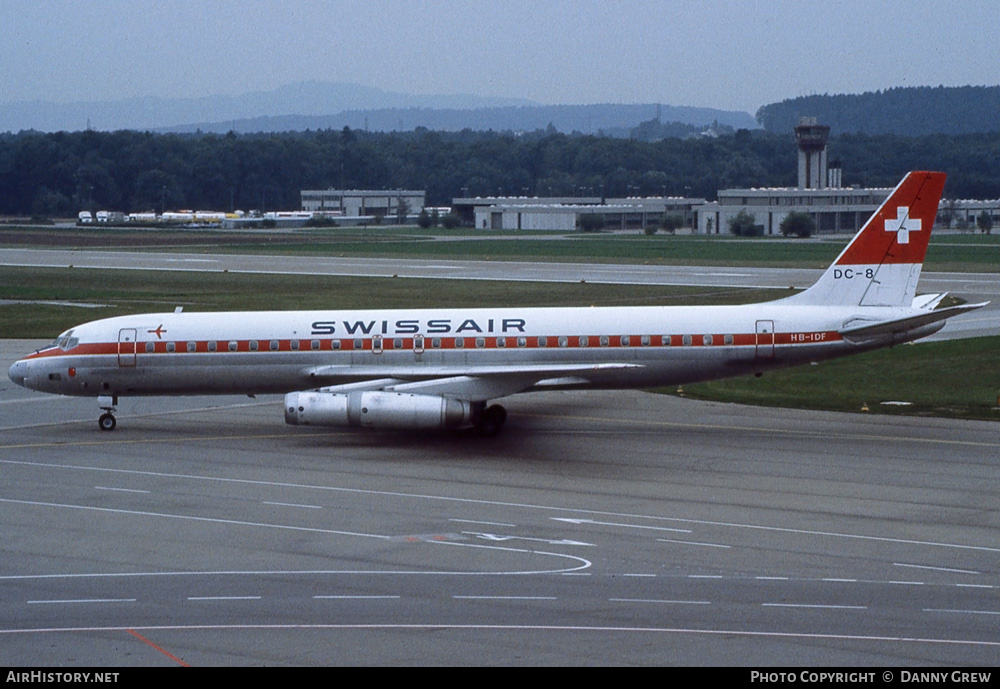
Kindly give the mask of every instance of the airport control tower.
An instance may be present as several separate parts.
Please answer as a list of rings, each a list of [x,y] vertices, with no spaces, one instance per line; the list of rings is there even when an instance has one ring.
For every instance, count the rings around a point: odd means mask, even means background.
[[[805,189],[819,189],[826,188],[827,184],[828,169],[826,148],[830,127],[825,125],[818,125],[816,117],[803,117],[795,128],[795,133],[799,148],[798,163],[798,187]]]

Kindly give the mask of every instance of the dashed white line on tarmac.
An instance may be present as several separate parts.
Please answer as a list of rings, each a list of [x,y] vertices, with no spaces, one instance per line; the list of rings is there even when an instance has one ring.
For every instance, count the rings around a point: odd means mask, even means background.
[[[710,605],[712,601],[683,600],[661,599],[615,598],[610,598],[609,602],[637,603],[644,604],[650,603],[659,604],[696,605]]]
[[[136,602],[137,599],[133,598],[127,599],[68,599],[46,600],[28,600],[26,604],[78,604],[103,603]]]
[[[192,601],[216,601],[239,600],[260,600],[262,596],[205,596],[201,597],[188,597],[187,600]]]
[[[275,506],[294,507],[298,508],[315,509],[323,509],[323,507],[319,505],[301,504],[279,502],[263,501],[263,505],[264,504]]]
[[[762,607],[798,608],[817,609],[834,609],[857,610],[867,610],[869,606],[830,605],[822,604],[799,604],[777,603],[763,603]]]

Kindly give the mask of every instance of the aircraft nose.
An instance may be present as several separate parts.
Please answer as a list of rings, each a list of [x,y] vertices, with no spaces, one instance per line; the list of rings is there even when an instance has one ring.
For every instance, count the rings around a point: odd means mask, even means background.
[[[24,386],[27,372],[27,362],[23,360],[20,360],[11,365],[8,376],[12,381],[20,386]]]

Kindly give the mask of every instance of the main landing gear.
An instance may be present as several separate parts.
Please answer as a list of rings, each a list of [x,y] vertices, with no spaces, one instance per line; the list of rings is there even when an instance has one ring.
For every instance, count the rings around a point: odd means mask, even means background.
[[[486,407],[485,402],[482,402],[475,408],[473,426],[480,435],[484,437],[494,437],[499,434],[507,417],[506,409],[502,405],[496,404]]]
[[[117,396],[98,396],[98,402],[100,407],[105,413],[100,416],[98,421],[99,427],[102,431],[111,431],[115,430],[117,423],[116,419],[113,413],[115,412],[118,400]]]

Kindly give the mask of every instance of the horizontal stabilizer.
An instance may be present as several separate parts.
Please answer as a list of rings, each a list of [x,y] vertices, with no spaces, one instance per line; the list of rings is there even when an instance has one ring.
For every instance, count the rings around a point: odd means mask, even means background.
[[[983,307],[990,302],[985,302],[976,304],[966,304],[940,309],[933,310],[902,318],[873,323],[869,322],[844,328],[838,331],[846,340],[854,340],[902,333],[945,320],[953,316]]]

